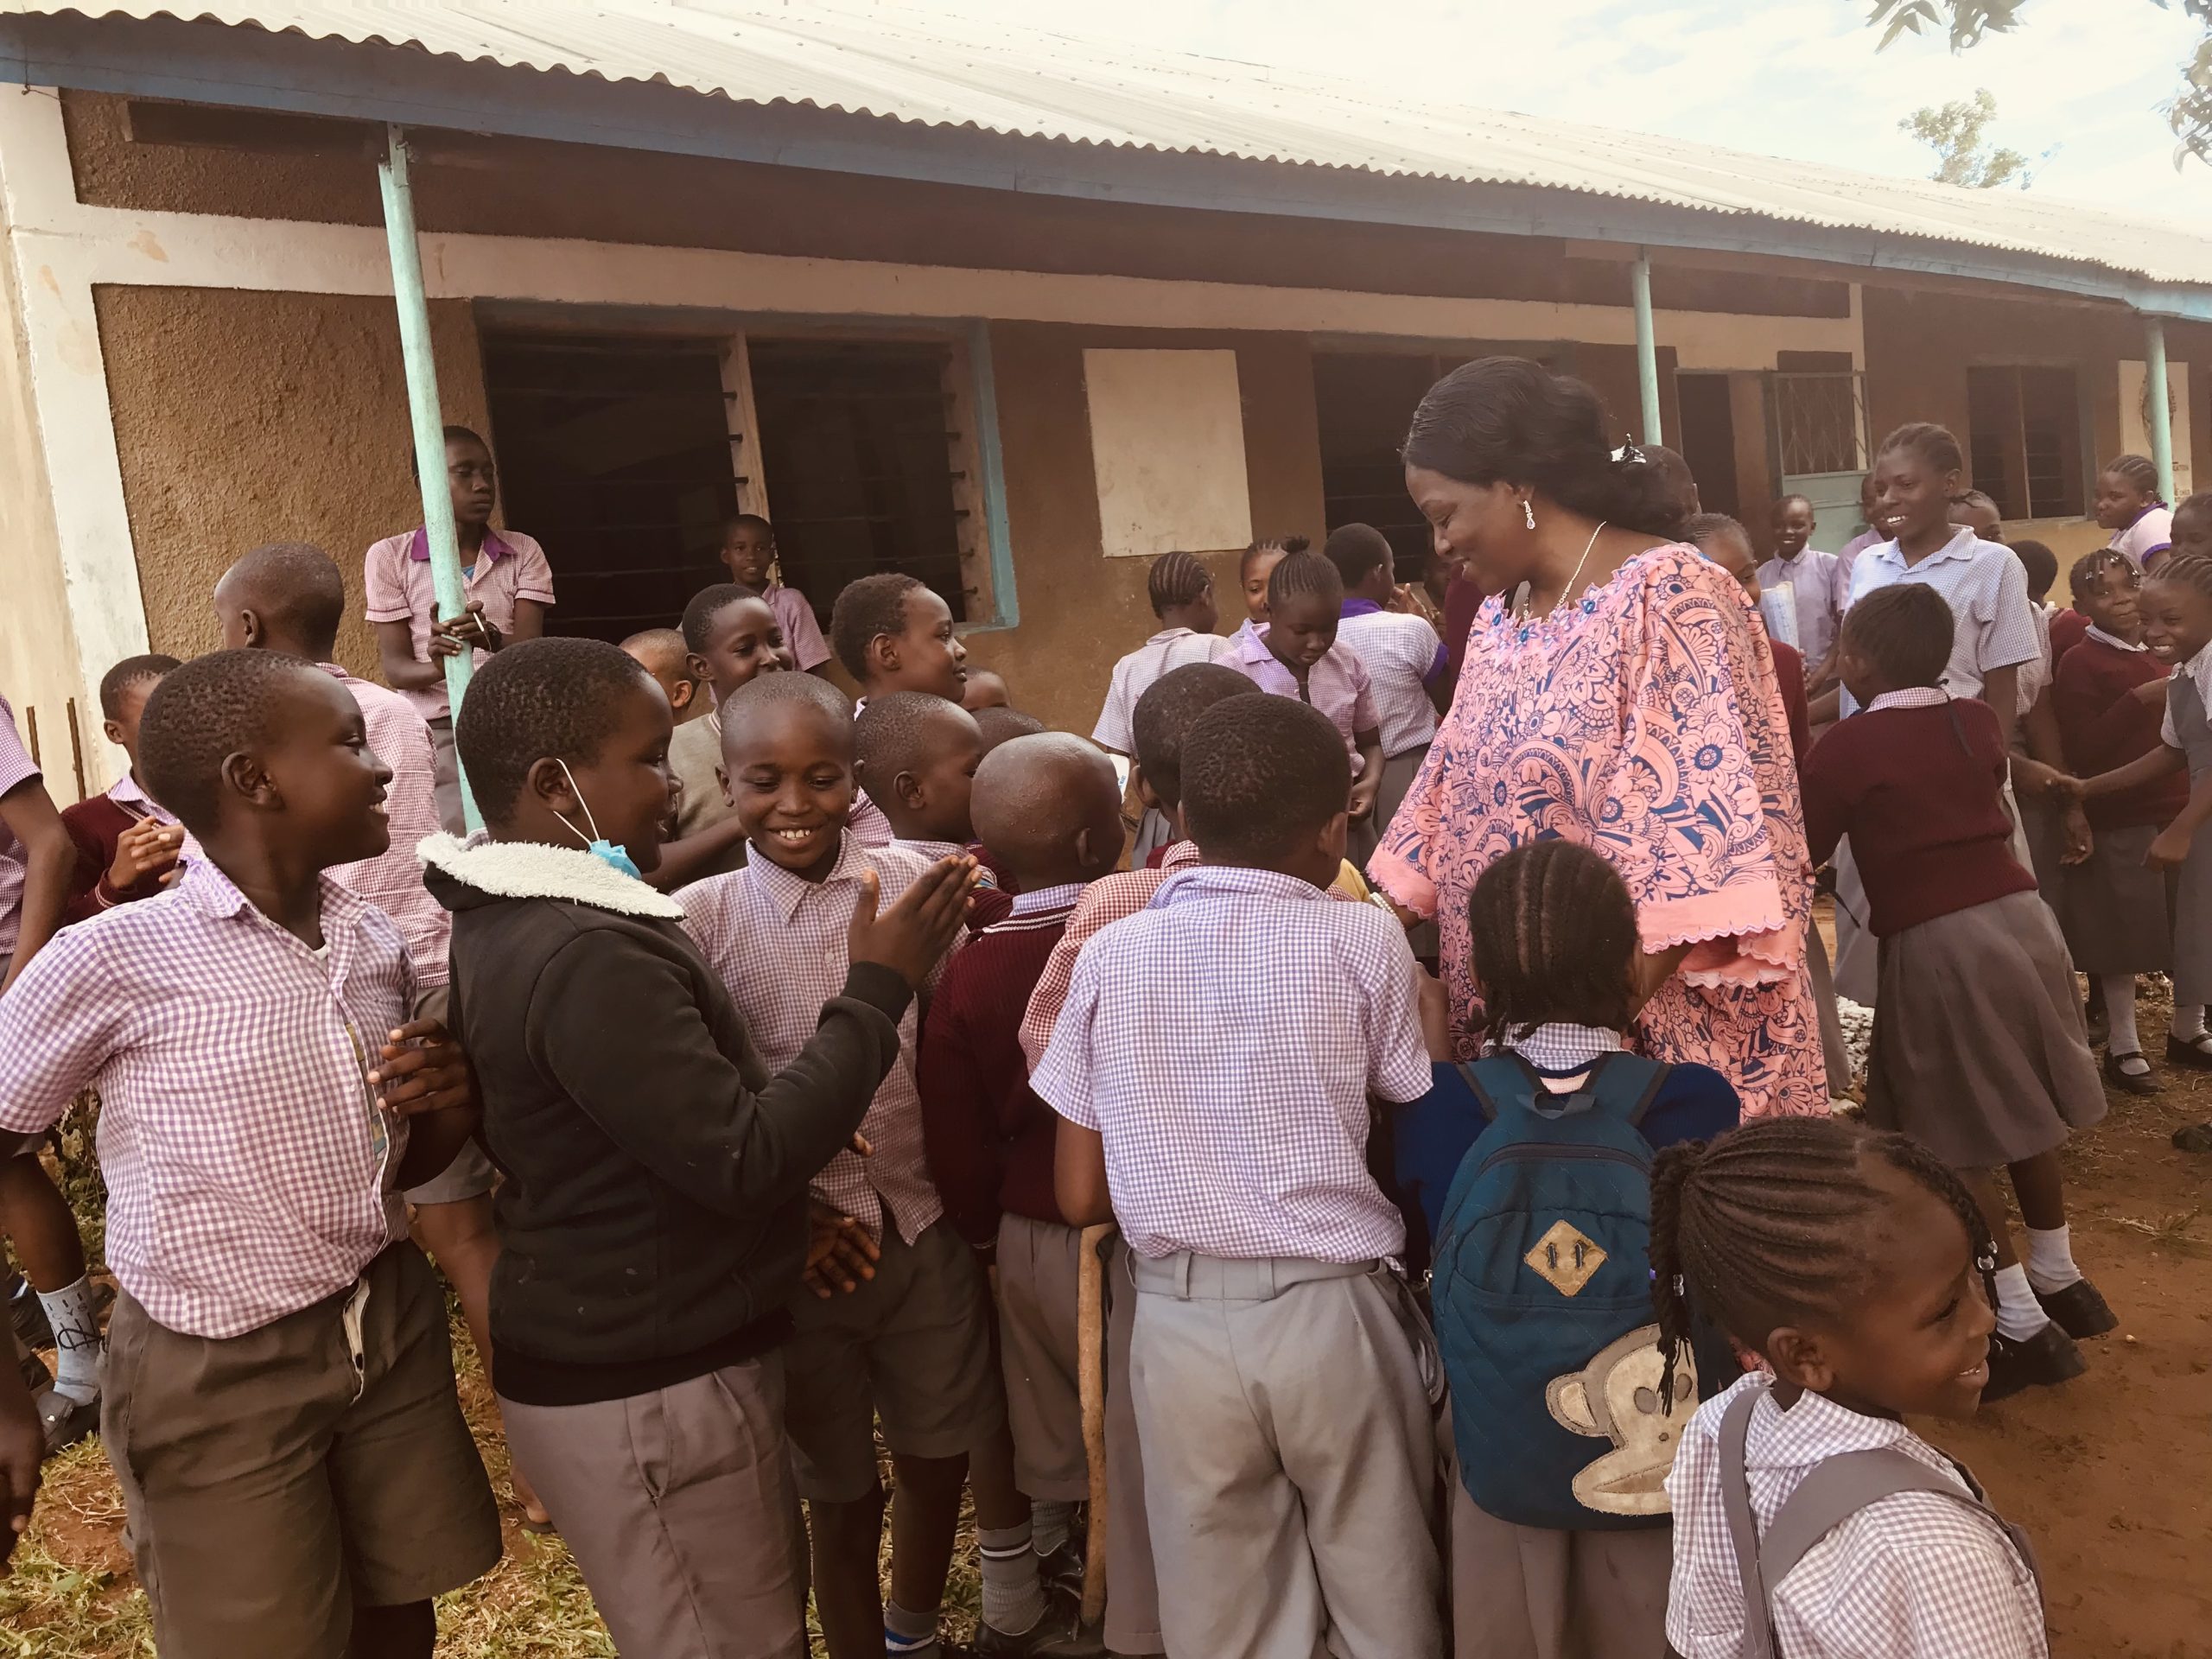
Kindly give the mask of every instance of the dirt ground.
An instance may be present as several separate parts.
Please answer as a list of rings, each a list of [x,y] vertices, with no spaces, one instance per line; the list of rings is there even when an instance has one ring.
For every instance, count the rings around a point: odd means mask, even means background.
[[[2212,1588],[2205,1576],[2212,1512],[2212,1159],[2183,1154],[2168,1145],[2173,1128],[2212,1116],[2212,1075],[2168,1071],[2166,1093],[2147,1100],[2116,1096],[2106,1122],[2075,1141],[2067,1155],[2076,1254],[2121,1316],[2120,1330],[2090,1344],[2091,1373],[2060,1390],[2037,1390],[1987,1408],[1970,1425],[1916,1425],[1974,1468],[2002,1511],[2031,1529],[2044,1568],[2054,1654],[2088,1659],[2212,1659]],[[0,1591],[0,1650],[49,1659],[113,1659],[153,1653],[150,1633],[121,1540],[124,1512],[96,1440],[51,1463],[37,1518]],[[442,1604],[440,1653],[450,1659],[594,1659],[613,1651],[560,1541],[523,1535],[505,1485],[504,1446],[462,1338],[463,1398],[503,1500],[509,1554],[496,1571]],[[972,1568],[957,1571],[952,1599],[973,1608]],[[2146,1005],[2143,1030],[2163,1027]]]

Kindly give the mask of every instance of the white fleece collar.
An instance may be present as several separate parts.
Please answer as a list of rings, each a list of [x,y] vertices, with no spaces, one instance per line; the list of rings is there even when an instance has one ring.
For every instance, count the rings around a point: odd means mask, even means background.
[[[493,842],[480,833],[465,842],[442,832],[423,839],[416,851],[425,864],[483,892],[502,897],[562,899],[626,915],[680,920],[685,913],[677,901],[579,849],[529,842]]]

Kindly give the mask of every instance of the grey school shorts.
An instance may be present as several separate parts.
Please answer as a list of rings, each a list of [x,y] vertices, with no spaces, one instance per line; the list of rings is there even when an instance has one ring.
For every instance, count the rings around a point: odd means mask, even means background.
[[[874,1430],[878,1419],[893,1454],[933,1459],[963,1455],[1003,1425],[1005,1403],[988,1338],[987,1283],[971,1250],[947,1222],[936,1222],[909,1246],[887,1213],[875,1277],[825,1300],[803,1285],[791,1306],[796,1331],[784,1349],[787,1384],[785,1414],[800,1495],[811,1501],[858,1503],[879,1488]]]

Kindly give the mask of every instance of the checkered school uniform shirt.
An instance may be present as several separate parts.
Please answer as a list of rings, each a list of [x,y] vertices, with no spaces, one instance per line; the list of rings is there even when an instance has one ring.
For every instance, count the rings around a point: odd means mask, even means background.
[[[1433,1077],[1419,1027],[1415,966],[1401,926],[1376,907],[1332,901],[1324,891],[1296,878],[1245,868],[1206,866],[1170,877],[1142,914],[1113,924],[1082,950],[1067,1000],[1031,1088],[1067,1120],[1101,1133],[1116,1218],[1132,1249],[1150,1259],[1185,1251],[1231,1258],[1289,1257],[1346,1263],[1396,1255],[1404,1246],[1403,1220],[1366,1169],[1370,1094],[1399,1103],[1427,1094]]]
[[[1366,670],[1385,758],[1394,758],[1430,744],[1437,730],[1437,715],[1427,688],[1429,679],[1446,670],[1446,659],[1436,630],[1421,616],[1386,612],[1369,600],[1347,600],[1339,626],[1338,645],[1349,650]]]
[[[1175,626],[1155,633],[1139,649],[1120,658],[1112,672],[1109,690],[1091,735],[1093,742],[1124,755],[1134,754],[1133,716],[1135,704],[1147,689],[1166,674],[1182,666],[1217,662],[1235,649],[1232,639]]]
[[[1357,767],[1358,732],[1380,728],[1368,670],[1341,638],[1309,671],[1305,684],[1268,650],[1264,635],[1256,631],[1248,639],[1240,637],[1236,650],[1221,659],[1269,694],[1300,698],[1328,717],[1342,735]]]
[[[4,823],[0,822],[0,959],[11,954],[18,939],[22,897],[27,880],[27,849]],[[17,734],[12,706],[0,695],[0,798],[27,784],[41,779],[41,772]]]
[[[2212,645],[2207,645],[2175,671],[2191,681],[2206,708],[2212,710]],[[2165,747],[2177,749],[2184,748],[2174,720],[2170,696],[2162,721],[2161,740]]]
[[[410,702],[394,690],[356,679],[336,664],[320,665],[340,681],[360,708],[371,748],[392,772],[385,801],[391,844],[379,857],[331,868],[329,876],[391,917],[406,943],[419,988],[448,984],[451,916],[428,891],[417,849],[423,840],[442,831],[435,801],[435,756],[429,728]]]
[[[1774,1589],[1770,1602],[1778,1653],[1785,1659],[1865,1659],[1866,1656],[1955,1656],[1963,1659],[2046,1659],[2049,1647],[2034,1578],[2003,1533],[1990,1520],[1936,1494],[1914,1492],[1884,1497],[1842,1523],[1805,1554]],[[1771,1389],[1771,1377],[1749,1375],[1700,1408],[1684,1436],[1667,1482],[1674,1517],[1674,1559],[1667,1621],[1667,1639],[1685,1659],[1736,1659],[1745,1618],[1741,1576],[1723,1506],[1718,1434],[1721,1416],[1739,1391]],[[1967,1489],[1954,1464],[1899,1422],[1856,1413],[1808,1393],[1785,1412],[1767,1397],[1753,1411],[1745,1446],[1753,1518],[1763,1533],[1806,1475],[1826,1458],[1859,1450],[1893,1446]]]
[[[880,880],[879,912],[893,905],[934,861],[904,848],[861,846],[848,833],[831,873],[820,883],[810,882],[760,856],[738,871],[696,882],[674,894],[706,961],[724,981],[772,1073],[790,1065],[817,1029],[823,1004],[842,992],[849,969],[848,932],[863,873],[873,868]],[[849,1148],[840,1152],[810,1184],[812,1194],[881,1237],[886,1209],[910,1244],[943,1214],[941,1199],[927,1173],[915,1071],[918,1022],[916,1005],[900,1019],[900,1052],[875,1095],[859,1130],[874,1149],[865,1160]]]
[[[408,1019],[414,982],[404,940],[383,912],[327,878],[321,883],[323,955],[264,917],[213,862],[193,861],[173,889],[63,930],[0,1002],[0,1130],[33,1134],[51,1128],[86,1086],[99,1091],[99,1157],[109,1196],[105,1254],[118,1281],[162,1326],[215,1339],[250,1332],[347,1287],[381,1250],[408,1234],[404,1205],[391,1179],[407,1147],[406,1122],[378,1105],[365,1077],[388,1032]]]
[[[1113,923],[1142,912],[1170,875],[1200,867],[1200,855],[1194,842],[1185,840],[1171,843],[1157,868],[1111,874],[1091,883],[1076,906],[1033,993],[1020,1028],[1019,1038],[1029,1070],[1035,1071],[1052,1039],[1055,1022],[1067,998],[1082,948],[1092,937]]]
[[[1981,541],[1962,527],[1948,544],[1915,564],[1907,565],[1896,541],[1885,542],[1863,552],[1852,569],[1850,601],[1854,604],[1876,590],[1898,582],[1916,582],[1934,588],[1951,607],[1956,625],[1954,646],[1944,676],[1944,684],[1956,696],[1981,698],[1986,675],[1993,671],[2039,660],[2041,653],[2023,567],[2008,548]],[[1847,691],[1841,703],[1846,715],[1858,710]]]

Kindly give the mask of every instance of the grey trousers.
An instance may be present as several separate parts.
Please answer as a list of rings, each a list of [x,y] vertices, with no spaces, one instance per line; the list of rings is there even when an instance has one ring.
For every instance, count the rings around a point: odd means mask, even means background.
[[[575,1560],[620,1652],[634,1659],[806,1659],[806,1580],[798,1501],[785,1430],[782,1360],[773,1354],[640,1395],[580,1406],[543,1407],[499,1400],[515,1462],[530,1471],[540,1497]]]
[[[1662,1659],[1668,1650],[1664,1627],[1672,1561],[1672,1527],[1617,1530],[1556,1531],[1518,1525],[1491,1516],[1475,1504],[1455,1474],[1452,1483],[1452,1573],[1454,1659]]]
[[[1428,1394],[1407,1321],[1420,1318],[1388,1269],[1283,1259],[1243,1261],[1183,1255],[1135,1262],[1139,1294],[1132,1351],[1132,1389],[1147,1471],[1146,1493],[1168,1653],[1201,1659],[1440,1659],[1444,1648],[1434,1514],[1436,1449]]]

